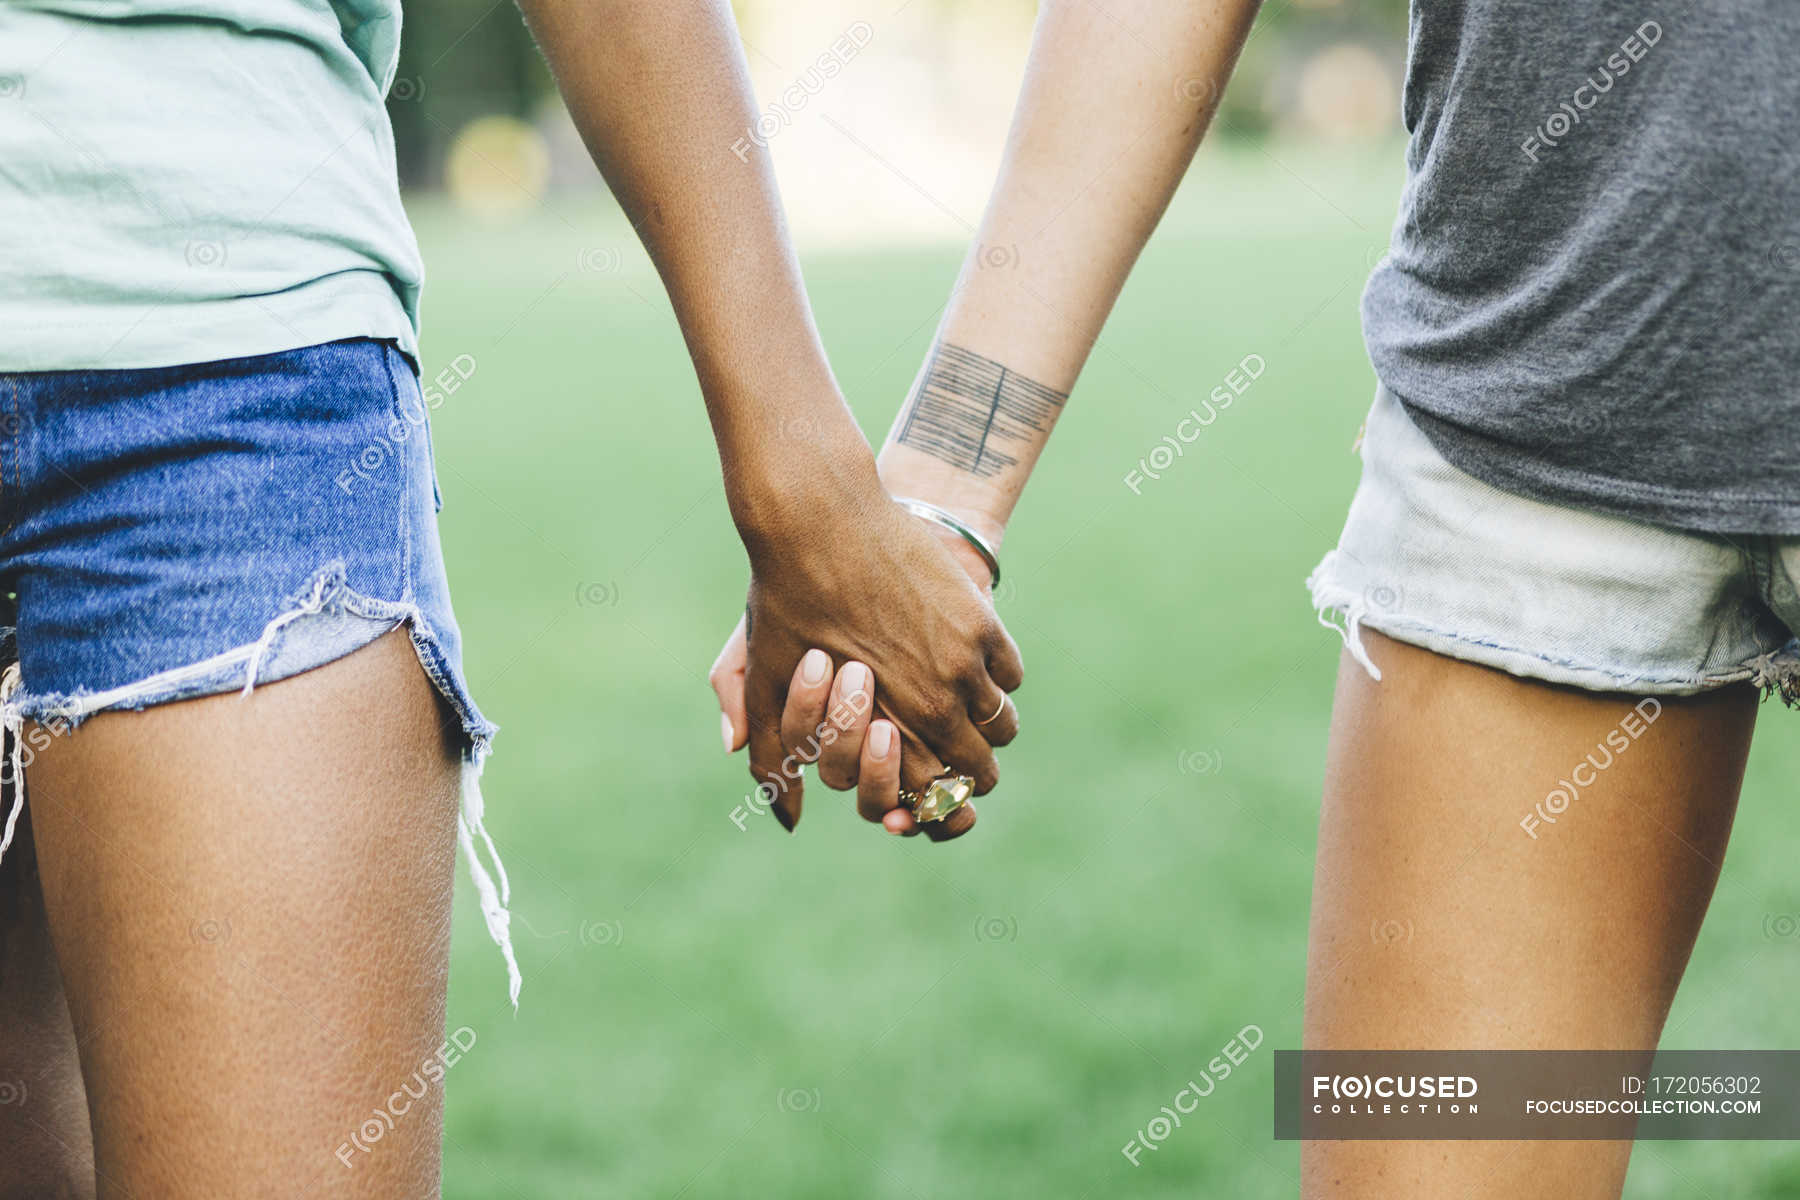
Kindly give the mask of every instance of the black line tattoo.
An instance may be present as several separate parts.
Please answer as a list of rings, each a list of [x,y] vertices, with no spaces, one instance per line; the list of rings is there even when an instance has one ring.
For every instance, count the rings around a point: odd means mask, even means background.
[[[917,390],[911,398],[896,441],[980,477],[989,478],[1018,463],[1006,449],[1046,431],[1068,396],[1009,370],[1000,363],[958,346],[940,342],[934,349]]]

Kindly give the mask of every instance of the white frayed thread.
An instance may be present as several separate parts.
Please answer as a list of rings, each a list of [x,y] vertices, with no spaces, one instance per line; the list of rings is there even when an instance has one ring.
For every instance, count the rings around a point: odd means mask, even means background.
[[[13,660],[0,675],[0,723],[11,743],[6,768],[10,776],[13,793],[12,802],[0,836],[0,861],[14,839],[17,823],[23,811],[25,800],[25,779],[23,770],[22,734],[23,716],[14,697],[21,687],[21,672],[19,663]]]
[[[1765,696],[1778,694],[1789,707],[1800,706],[1800,655],[1786,647],[1756,657],[1749,665],[1752,685],[1762,690]]]
[[[510,936],[510,914],[506,906],[510,900],[510,886],[504,866],[483,821],[484,804],[479,783],[481,763],[469,760],[463,767],[461,810],[458,820],[458,839],[468,863],[469,871],[490,936],[502,953],[508,969],[510,998],[516,1013],[522,980]],[[498,885],[484,864],[476,843],[479,838],[498,877]]]
[[[1362,641],[1361,630],[1363,607],[1361,603],[1351,600],[1334,600],[1329,597],[1331,592],[1344,593],[1342,588],[1328,586],[1327,577],[1331,571],[1338,551],[1329,552],[1306,582],[1319,623],[1339,634],[1352,657],[1363,667],[1374,681],[1379,682],[1383,676],[1367,653]],[[1344,614],[1344,623],[1341,627],[1331,619],[1331,615],[1339,610]]]
[[[464,762],[457,838],[468,865],[489,934],[503,955],[508,971],[510,999],[516,1012],[522,979],[510,936],[510,885],[504,866],[483,821],[484,805],[479,786],[481,767],[478,761]],[[311,593],[294,608],[270,620],[248,656],[245,684],[240,695],[247,697],[253,692],[259,672],[281,630],[292,622],[321,613],[333,584],[339,582],[332,572],[324,570],[314,581]],[[493,870],[488,869],[475,842],[479,839]]]
[[[1361,631],[1361,617],[1354,606],[1343,606],[1344,624],[1340,626],[1330,618],[1335,608],[1329,606],[1318,609],[1318,620],[1321,625],[1338,633],[1352,657],[1363,666],[1374,681],[1381,682],[1381,672],[1369,656],[1362,642]]]
[[[314,581],[312,593],[295,608],[279,615],[270,621],[253,647],[246,668],[246,680],[241,695],[247,697],[253,692],[259,671],[281,629],[293,622],[307,616],[315,615],[323,610],[328,586],[333,582],[331,572],[321,572]]]

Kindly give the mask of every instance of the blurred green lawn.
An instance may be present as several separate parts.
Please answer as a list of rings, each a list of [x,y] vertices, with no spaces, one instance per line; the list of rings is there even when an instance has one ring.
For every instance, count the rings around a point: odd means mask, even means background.
[[[1363,276],[1385,239],[1398,183],[1398,152],[1330,157],[1284,149],[1206,154],[1134,276],[1009,533],[1001,608],[1027,657],[1023,728],[976,835],[950,847],[892,840],[860,822],[845,799],[815,787],[797,837],[763,817],[732,823],[749,785],[741,760],[723,756],[705,671],[741,607],[746,569],[723,504],[716,459],[679,336],[652,272],[606,201],[582,197],[506,227],[472,225],[428,198],[413,202],[429,269],[424,358],[431,373],[468,353],[477,373],[435,416],[446,547],[476,695],[503,729],[485,781],[491,828],[510,868],[525,992],[516,1018],[466,883],[459,892],[450,1024],[474,1028],[479,1041],[448,1078],[447,1197],[1132,1197],[1292,1195],[1299,1154],[1270,1138],[1271,1050],[1298,1045],[1311,857],[1337,639],[1315,623],[1301,580],[1334,539],[1358,473],[1350,448],[1372,390],[1355,311]],[[1691,1047],[1793,1047],[1800,943],[1770,939],[1766,914],[1800,911],[1791,806],[1800,753],[1772,707],[1765,716],[1730,862],[1664,1044]],[[808,280],[837,372],[871,438],[878,441],[922,357],[962,248],[935,247],[807,254]],[[1782,1144],[1640,1145],[1630,1197],[1800,1195],[1800,1156]],[[1247,353],[1266,359],[1265,376],[1138,496],[1123,477]],[[1263,1029],[1264,1046],[1135,1169],[1120,1150],[1246,1024]]]

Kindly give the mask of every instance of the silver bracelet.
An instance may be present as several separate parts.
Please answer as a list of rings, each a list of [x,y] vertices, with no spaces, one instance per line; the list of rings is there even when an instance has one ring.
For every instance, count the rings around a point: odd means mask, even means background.
[[[995,552],[988,540],[950,512],[936,505],[910,497],[894,496],[893,501],[915,516],[938,524],[953,531],[966,541],[984,561],[991,573],[990,586],[997,586],[1000,580],[1000,566]]]

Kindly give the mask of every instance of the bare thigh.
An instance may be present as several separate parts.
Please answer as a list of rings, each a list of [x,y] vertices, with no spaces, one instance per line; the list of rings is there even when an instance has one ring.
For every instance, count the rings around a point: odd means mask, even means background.
[[[432,1087],[367,1154],[337,1157],[348,1136],[442,1044],[459,763],[457,741],[403,631],[396,631],[343,660],[255,691],[97,717],[43,749],[26,772],[45,902],[86,1080],[100,1196],[133,1198],[307,1196],[416,1197],[437,1195],[442,1092]]]
[[[0,1200],[18,1200],[94,1196],[94,1180],[89,1122],[76,1044],[45,917],[29,812],[23,813],[13,842],[0,866]]]
[[[1586,757],[1605,764],[1606,735],[1619,728],[1640,698],[1557,689],[1437,655],[1366,633],[1384,680],[1375,684],[1347,655],[1340,664],[1321,820],[1310,937],[1304,1045],[1322,1049],[1641,1049],[1655,1046],[1709,902],[1728,840],[1756,711],[1755,693],[1742,686],[1687,699],[1662,698],[1656,719],[1599,771],[1552,824],[1538,823],[1533,838],[1520,824]],[[1621,1190],[1630,1150],[1629,1142],[1345,1142],[1307,1142],[1302,1149],[1302,1195],[1341,1200],[1612,1198]]]

